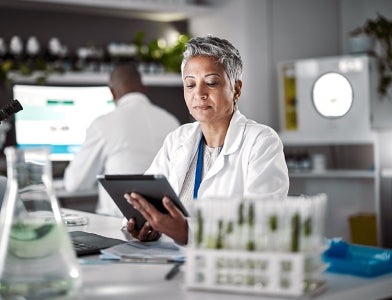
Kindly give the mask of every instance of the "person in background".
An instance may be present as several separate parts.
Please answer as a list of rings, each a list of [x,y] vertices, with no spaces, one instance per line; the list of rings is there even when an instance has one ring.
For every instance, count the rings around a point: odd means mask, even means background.
[[[203,198],[213,197],[217,198],[246,197],[264,198],[269,197],[286,198],[289,186],[289,178],[281,140],[275,131],[269,127],[248,119],[240,112],[237,106],[242,91],[242,60],[238,50],[227,40],[212,36],[192,38],[187,44],[181,67],[185,102],[195,122],[183,125],[168,135],[146,174],[161,174],[165,175],[187,209],[192,201],[203,201]],[[142,241],[148,241],[158,239],[162,233],[173,239],[177,244],[184,245],[190,241],[190,229],[186,218],[174,205],[168,197],[161,199],[169,214],[162,214],[142,196],[136,193],[124,194],[127,201],[137,209],[147,219],[141,230],[136,230],[134,220],[130,218],[125,228],[134,237]]]
[[[77,191],[94,188],[98,185],[96,177],[99,174],[143,174],[151,163],[154,157],[162,145],[164,139],[169,132],[179,127],[180,123],[175,117],[165,110],[153,104],[146,95],[146,89],[141,80],[140,74],[134,64],[120,64],[115,66],[110,75],[109,84],[115,105],[114,111],[100,117],[93,121],[86,132],[86,138],[79,151],[64,171],[64,188],[68,191]],[[100,214],[122,216],[120,211],[100,184],[96,212]]]

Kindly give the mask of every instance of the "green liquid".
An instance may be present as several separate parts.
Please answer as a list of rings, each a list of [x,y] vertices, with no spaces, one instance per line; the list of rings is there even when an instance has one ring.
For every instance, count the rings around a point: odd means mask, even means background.
[[[6,278],[5,280],[0,281],[0,300],[2,296],[6,299],[19,299],[19,297],[25,297],[28,299],[53,299],[56,297],[65,296],[71,294],[76,291],[79,285],[77,279],[71,279],[55,278],[45,278],[45,280],[37,281],[33,282],[21,281],[13,281],[7,282]]]
[[[11,228],[9,250],[14,256],[22,258],[34,258],[47,256],[58,250],[59,244],[59,238],[61,235],[57,227],[54,223],[45,223],[37,224],[33,222],[15,223]]]
[[[40,222],[32,221],[19,222],[13,225],[11,229],[5,268],[0,275],[0,299],[19,299],[19,297],[24,297],[28,299],[55,299],[55,297],[65,296],[70,294],[78,288],[80,284],[80,273],[77,265],[73,260],[74,256],[72,247],[65,240],[67,233],[55,223],[51,222]]]

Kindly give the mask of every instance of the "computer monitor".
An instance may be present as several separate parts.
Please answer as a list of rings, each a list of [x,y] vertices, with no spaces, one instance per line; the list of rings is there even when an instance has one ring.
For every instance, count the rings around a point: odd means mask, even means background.
[[[74,155],[79,149],[85,138],[86,129],[94,119],[113,110],[114,106],[113,98],[109,88],[102,85],[98,86],[92,85],[87,86],[67,85],[43,85],[21,84],[14,84],[12,89],[13,93],[13,98],[18,100],[24,108],[15,115],[15,126],[16,144],[19,148],[49,146],[51,150],[51,161],[69,161],[73,159]]]

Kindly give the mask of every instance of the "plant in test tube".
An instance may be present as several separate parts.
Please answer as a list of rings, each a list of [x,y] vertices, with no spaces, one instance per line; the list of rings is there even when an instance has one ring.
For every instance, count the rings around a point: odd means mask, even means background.
[[[300,217],[299,213],[294,213],[291,220],[291,251],[294,252],[298,252],[299,250],[299,243],[300,225]]]
[[[203,219],[201,209],[198,209],[197,212],[197,221],[196,238],[196,245],[199,246],[202,244],[203,240]]]
[[[244,204],[245,203],[241,202],[238,207],[238,223],[236,239],[237,241],[237,249],[243,249],[244,245],[243,241],[244,237],[243,230],[243,226],[245,221],[244,214]]]
[[[227,221],[225,224],[225,235],[224,244],[224,248],[229,249],[233,247],[233,236],[234,228],[233,221],[231,220],[227,220]]]
[[[218,230],[216,242],[216,249],[221,249],[223,248],[224,240],[223,220],[220,219],[218,222]]]
[[[275,231],[277,230],[278,224],[278,220],[276,215],[271,215],[269,219],[269,224],[270,230],[274,232]]]
[[[248,207],[248,224],[249,228],[248,235],[247,250],[252,251],[256,250],[255,249],[254,232],[255,216],[254,205],[252,201],[250,201]]]

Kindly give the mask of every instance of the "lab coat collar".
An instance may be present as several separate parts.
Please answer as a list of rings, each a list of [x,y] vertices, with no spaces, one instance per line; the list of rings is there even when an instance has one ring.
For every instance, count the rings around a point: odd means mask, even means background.
[[[175,176],[176,178],[172,181],[177,183],[176,190],[178,191],[179,187],[183,181],[189,168],[189,165],[197,151],[202,133],[200,123],[196,121],[194,123],[183,125],[188,128],[187,130],[186,138],[182,140],[177,140],[179,146],[174,156],[174,160]],[[228,131],[224,143],[222,151],[215,162],[205,180],[217,174],[224,166],[224,156],[233,153],[238,150],[241,145],[245,128],[246,121],[247,119],[237,109],[234,113],[230,122]],[[184,169],[183,161],[190,162]],[[202,190],[203,182],[200,188]]]
[[[117,107],[121,107],[127,105],[139,103],[151,103],[151,102],[145,94],[138,92],[134,92],[126,94],[120,98],[117,102]]]
[[[197,145],[198,145],[202,134],[201,129],[199,122],[195,122],[183,125],[182,129],[189,126],[190,127],[186,130],[187,134],[185,135],[179,135],[185,137],[184,139],[178,139],[177,141],[179,145],[173,157],[173,164],[176,171],[170,176],[175,176],[172,181],[177,184],[174,188],[179,194],[179,188],[182,184],[185,178],[189,168],[191,162],[198,148]],[[185,166],[183,162],[188,162]]]
[[[228,131],[225,138],[223,147],[222,154],[230,154],[236,151],[241,146],[241,142],[244,132],[247,119],[237,109],[233,114],[232,118],[229,125]],[[187,139],[184,140],[182,144],[187,149],[195,149],[191,155],[193,157],[197,150],[197,146],[199,142],[202,135],[201,127],[199,122],[194,122],[190,133]]]
[[[241,140],[242,140],[245,129],[245,125],[247,120],[244,115],[241,114],[238,109],[233,113],[233,115],[229,125],[228,132],[227,132],[223,147],[222,152],[224,155],[233,153],[238,150],[241,145]],[[226,147],[224,146],[227,145]]]

